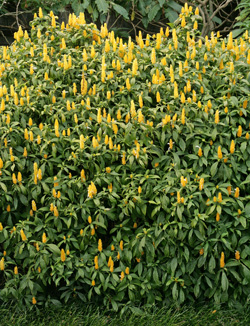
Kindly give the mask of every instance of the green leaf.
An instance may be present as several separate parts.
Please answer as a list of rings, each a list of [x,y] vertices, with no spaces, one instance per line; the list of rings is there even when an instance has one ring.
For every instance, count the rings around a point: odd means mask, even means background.
[[[59,255],[61,254],[61,252],[58,246],[54,244],[48,244],[46,245],[51,251],[52,252],[56,254]]]
[[[222,275],[221,283],[222,289],[223,291],[227,291],[228,289],[229,284],[228,279],[225,272],[223,270]]]
[[[178,298],[178,292],[177,283],[175,283],[172,289],[172,296],[174,300],[177,300]]]
[[[245,214],[248,216],[250,216],[250,202],[248,202],[245,207]]]
[[[211,256],[210,260],[209,261],[208,267],[209,273],[214,274],[214,269],[216,265],[216,263],[214,257],[215,256]]]
[[[152,9],[149,11],[148,16],[149,21],[155,20],[154,19],[158,13],[161,8],[159,4],[155,4],[157,5],[154,5]]]
[[[158,0],[159,5],[162,7],[166,2],[166,0]]]
[[[182,8],[182,6],[175,1],[173,0],[169,0],[171,1],[167,1],[167,6],[168,6],[175,10],[175,11],[180,13]]]
[[[218,165],[218,162],[216,162],[212,165],[211,170],[211,175],[212,177],[216,174]]]
[[[105,0],[95,0],[95,2],[97,6],[99,12],[102,13],[107,13],[109,8],[109,5],[107,1]]]
[[[242,266],[243,268],[243,272],[244,276],[249,283],[250,283],[250,270],[246,267],[244,265]]]
[[[177,263],[177,259],[178,258],[174,257],[171,262],[171,273],[173,276],[177,267],[178,261]]]
[[[183,139],[180,139],[179,144],[180,147],[183,152],[185,151],[186,147],[186,145]]]
[[[113,9],[120,15],[124,17],[125,19],[129,19],[129,12],[123,7],[119,5],[114,3],[113,5]]]
[[[112,299],[111,300],[111,304],[114,311],[118,311],[118,306],[116,302]]]
[[[155,268],[153,273],[153,277],[155,284],[159,285],[160,283],[158,273],[156,268]]]
[[[27,197],[22,194],[19,195],[20,201],[21,201],[23,205],[27,206],[28,204],[28,202]]]

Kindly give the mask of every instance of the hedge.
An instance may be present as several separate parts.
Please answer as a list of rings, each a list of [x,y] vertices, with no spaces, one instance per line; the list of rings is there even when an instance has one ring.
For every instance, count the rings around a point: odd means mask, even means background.
[[[1,283],[0,298],[36,307],[45,303],[57,304],[74,298],[102,303],[116,310],[129,303],[166,304],[174,301],[178,304],[208,300],[217,303],[226,302],[230,305],[246,302],[250,292],[250,202],[250,148],[249,144],[250,112],[250,39],[246,32],[242,39],[222,39],[219,34],[201,38],[197,29],[200,19],[199,12],[185,6],[174,26],[145,39],[139,34],[135,43],[130,40],[126,44],[103,26],[99,31],[94,24],[86,24],[84,14],[70,15],[68,25],[59,25],[53,13],[44,17],[41,8],[31,24],[32,28],[30,34],[20,28],[12,45],[1,49],[0,124],[0,263]]]

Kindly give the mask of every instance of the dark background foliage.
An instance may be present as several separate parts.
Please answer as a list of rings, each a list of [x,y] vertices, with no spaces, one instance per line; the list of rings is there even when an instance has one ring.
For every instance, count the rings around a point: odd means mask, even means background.
[[[97,23],[98,27],[106,21],[109,29],[113,29],[117,35],[124,37],[130,35],[134,39],[140,29],[144,35],[159,32],[160,27],[166,27],[166,24],[171,24],[177,19],[182,7],[186,2],[190,5],[195,7],[199,6],[202,19],[202,23],[200,27],[203,37],[210,34],[211,32],[220,30],[221,34],[226,34],[232,30],[236,21],[238,15],[241,20],[245,21],[244,26],[238,21],[237,35],[241,34],[249,26],[246,7],[250,11],[248,1],[230,0],[193,0],[189,1],[179,0],[120,0],[116,1],[106,0],[64,0],[60,1],[52,0],[1,0],[0,9],[0,44],[7,45],[13,41],[12,36],[21,24],[23,29],[29,29],[29,23],[35,11],[36,13],[41,6],[45,12],[52,10],[58,15],[60,20],[66,20],[70,12],[78,13],[84,11],[88,22],[93,21]]]

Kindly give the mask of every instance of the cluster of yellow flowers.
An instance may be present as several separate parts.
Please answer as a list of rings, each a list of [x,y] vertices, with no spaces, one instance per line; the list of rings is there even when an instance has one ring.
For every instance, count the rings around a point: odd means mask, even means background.
[[[61,234],[57,261],[66,267],[70,261],[71,239],[63,235],[70,230],[76,238],[75,245],[84,248],[88,241],[96,251],[91,252],[90,264],[93,272],[88,281],[94,287],[98,279],[95,275],[104,270],[113,273],[119,270],[121,281],[130,279],[132,266],[124,265],[124,258],[127,248],[120,236],[118,244],[108,244],[109,253],[98,227],[109,225],[109,214],[113,214],[113,207],[117,208],[115,224],[121,216],[131,216],[131,230],[136,232],[142,214],[150,212],[152,203],[167,212],[166,216],[184,218],[185,210],[197,215],[189,204],[195,195],[195,205],[207,214],[209,204],[214,205],[211,210],[217,228],[224,217],[223,205],[229,200],[237,202],[245,191],[236,182],[237,178],[231,177],[224,180],[225,185],[212,188],[211,161],[214,165],[214,170],[225,167],[221,174],[237,160],[239,152],[246,148],[249,140],[247,113],[249,109],[249,96],[241,89],[242,98],[236,98],[235,87],[247,78],[239,66],[250,67],[249,37],[247,32],[238,40],[233,40],[231,32],[226,40],[222,40],[219,32],[203,39],[197,37],[199,9],[194,10],[186,4],[179,17],[179,25],[172,29],[167,28],[152,36],[139,34],[134,42],[130,37],[126,42],[107,29],[105,23],[99,32],[94,24],[87,25],[83,12],[77,17],[71,14],[67,23],[58,24],[53,13],[45,18],[41,9],[34,19],[30,33],[19,28],[15,35],[15,41],[11,47],[3,47],[0,56],[0,184],[4,221],[0,225],[0,232],[4,231],[7,221],[11,221],[10,238],[17,236],[25,248],[32,240],[34,253],[39,256],[51,240],[50,234],[57,232]],[[16,224],[16,214],[20,208],[25,213],[28,221],[40,223],[37,239],[30,226]],[[244,208],[235,204],[234,208],[237,221],[244,217]],[[161,213],[151,217],[154,224],[161,227]],[[4,253],[0,260],[0,270],[4,270],[8,260]],[[221,251],[220,267],[225,268],[225,254]],[[14,266],[13,273],[20,276],[22,268]],[[238,249],[235,253],[235,259],[240,260],[240,253]],[[123,222],[119,220],[118,229],[123,231]],[[36,272],[40,273],[44,268],[36,265]],[[193,30],[186,28],[192,19]],[[204,255],[205,248],[200,248],[199,255]],[[139,264],[143,258],[133,257]],[[37,304],[34,296],[31,303]],[[157,189],[157,179],[160,185]]]

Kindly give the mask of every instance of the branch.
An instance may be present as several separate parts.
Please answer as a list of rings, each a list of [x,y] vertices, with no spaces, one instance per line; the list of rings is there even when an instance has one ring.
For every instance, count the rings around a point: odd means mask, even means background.
[[[7,0],[3,0],[3,2],[0,7],[0,9],[5,5]]]
[[[7,44],[10,45],[10,43],[4,34],[3,31],[0,31]]]
[[[21,0],[19,0],[17,5],[16,8],[16,18],[17,26],[19,27],[18,13],[18,11]]]
[[[228,5],[232,0],[225,0],[224,3],[225,4],[222,4],[218,7],[217,8],[210,17],[211,21],[217,13],[222,9]]]

